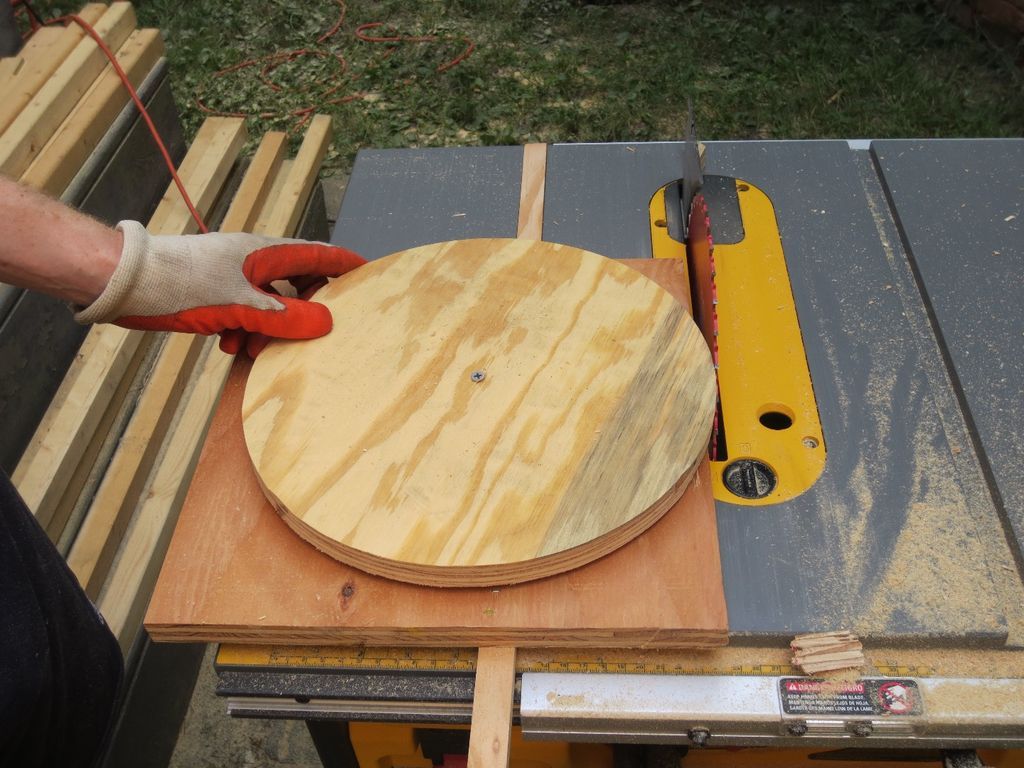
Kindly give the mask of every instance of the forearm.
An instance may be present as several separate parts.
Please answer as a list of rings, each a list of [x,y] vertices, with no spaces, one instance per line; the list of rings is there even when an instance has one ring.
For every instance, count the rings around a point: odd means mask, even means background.
[[[87,305],[98,297],[106,285],[120,257],[123,240],[119,232],[52,199],[0,176],[0,282],[40,291],[80,305]]]

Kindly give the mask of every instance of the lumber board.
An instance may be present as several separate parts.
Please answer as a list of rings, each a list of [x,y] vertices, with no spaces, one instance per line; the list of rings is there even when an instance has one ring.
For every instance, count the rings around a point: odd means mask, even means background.
[[[163,439],[170,419],[202,348],[203,338],[170,333],[155,363],[150,379],[140,397],[134,414],[120,442],[68,556],[68,563],[89,595],[95,598],[99,593]],[[243,120],[234,118],[210,118],[201,127],[181,167],[182,180],[198,211],[203,214],[213,205],[246,138]],[[149,222],[150,231],[179,234],[198,227],[173,183]]]
[[[49,526],[56,506],[67,487],[70,475],[74,472],[138,347],[140,337],[123,334],[88,334],[29,445],[13,473],[12,480],[27,505],[44,528]]]
[[[249,378],[242,411],[247,444],[260,481],[290,527],[321,550],[357,567],[390,578],[438,586],[493,586],[544,578],[606,555],[653,525],[681,496],[707,446],[715,400],[715,377],[707,346],[685,308],[655,282],[614,260],[573,247],[523,239],[474,239],[422,246],[379,259],[331,282],[315,298],[331,310],[336,329],[328,336],[298,344],[275,341],[262,353]]]
[[[296,230],[306,202],[319,173],[320,167],[330,144],[332,119],[325,115],[315,115],[311,121],[295,158],[288,171],[271,216],[254,230],[258,234],[279,237]]]
[[[91,38],[83,38],[40,88],[36,94],[18,114],[0,138],[0,171],[13,178],[20,178],[38,152],[45,144],[108,64],[106,56]],[[93,27],[112,50],[119,49],[136,25],[134,10],[130,2],[113,2]]]
[[[258,211],[252,232],[267,235],[267,226],[272,216],[276,201],[280,199],[280,195],[294,161],[293,159],[285,158],[281,162],[276,172],[269,178],[270,186],[263,202]]]
[[[25,59],[18,55],[0,58],[0,87],[3,87],[6,81],[12,80],[25,64]]]
[[[247,459],[240,415],[242,397],[251,363],[237,359],[228,380],[166,558],[144,623],[154,640],[181,641],[476,647],[483,644],[529,647],[714,647],[727,643],[727,619],[721,575],[715,514],[706,460],[681,500],[652,528],[612,554],[569,573],[501,589],[480,588],[442,589],[401,583],[366,573],[331,559],[295,536],[269,503]],[[652,277],[679,296],[686,296],[685,266],[669,259],[624,262]]]
[[[108,66],[39,153],[21,178],[21,182],[58,197],[66,188],[82,165],[99,143],[114,120],[130,99],[129,95],[116,71]],[[164,53],[163,41],[158,29],[134,30],[117,52],[116,57],[134,87],[138,87]]]
[[[102,474],[116,446],[116,439],[127,424],[137,393],[141,386],[142,373],[149,370],[155,352],[152,342],[154,337],[143,337],[136,349],[126,369],[118,374],[120,381],[95,428],[89,436],[89,442],[70,477],[66,482],[46,529],[48,535],[65,557],[87,507],[86,501],[92,497],[102,478]]]
[[[160,446],[175,407],[200,351],[192,336],[173,334],[165,342],[145,390],[141,393],[135,410],[89,509],[67,558],[67,563],[91,598],[98,595],[120,540]]]
[[[181,410],[130,526],[97,605],[125,653],[131,647],[159,569],[172,529],[186,492],[212,414],[233,359],[217,350],[214,338],[205,341],[204,359],[184,401]]]
[[[223,232],[252,232],[255,225],[256,219],[268,198],[272,183],[281,167],[287,149],[287,135],[283,132],[267,132],[263,137],[232,200],[219,229]]]
[[[25,106],[29,103],[49,77],[53,74],[84,36],[84,31],[76,24],[71,24],[63,28],[55,27],[44,27],[36,31],[26,43],[19,55],[24,64],[12,79],[0,85],[0,135],[6,130]],[[89,3],[80,10],[78,15],[90,24],[95,24],[107,10],[103,3]]]
[[[14,473],[14,482],[30,507],[46,522],[52,515],[53,506],[64,492],[68,478],[80,461],[86,444],[95,437],[95,426],[109,403],[110,393],[116,390],[126,365],[144,334],[112,325],[92,327],[83,344],[83,351],[73,362],[59,391]],[[243,120],[230,118],[212,118],[203,123],[179,170],[179,174],[200,213],[206,215],[212,206],[244,140]],[[153,234],[182,234],[196,225],[172,182],[147,227]]]
[[[204,121],[179,169],[179,175],[183,180],[187,176],[190,180],[186,187],[193,203],[200,212],[208,212],[215,202],[247,137],[243,118],[211,117]],[[162,198],[147,227],[151,233],[190,234],[198,232],[198,228],[176,186],[172,182]]]
[[[476,668],[467,768],[507,768],[509,763],[513,702],[515,683],[515,667],[516,649],[511,647],[484,647],[479,650]]]
[[[219,352],[212,340],[207,342],[204,361],[190,383],[190,390],[155,470],[149,481],[98,601],[98,607],[125,651],[131,647],[146,607],[201,450],[208,426],[231,366],[232,358]],[[243,178],[219,231],[248,231],[270,188],[273,174],[280,165],[285,147],[286,134],[273,132],[265,135]]]
[[[538,240],[542,239],[543,212],[546,166],[547,145],[542,143],[531,143],[523,147],[523,168],[521,178],[521,185],[519,214],[517,226],[517,237]]]

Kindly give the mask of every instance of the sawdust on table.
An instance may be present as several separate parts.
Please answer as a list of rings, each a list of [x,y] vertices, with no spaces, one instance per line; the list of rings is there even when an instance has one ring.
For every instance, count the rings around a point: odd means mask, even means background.
[[[1006,716],[1019,712],[1022,704],[1020,685],[1001,685],[988,683],[980,685],[966,681],[950,681],[939,683],[928,689],[926,696],[926,704],[930,712],[938,710],[959,713],[969,711],[973,719],[979,715],[993,715]]]
[[[834,599],[815,602],[834,605],[834,616],[823,616],[822,624],[848,625],[864,638],[891,636],[893,625],[909,626],[909,634],[962,635],[999,632],[1005,628],[1001,617],[1022,602],[1020,581],[1005,567],[1012,562],[1001,531],[981,531],[950,463],[962,450],[951,442],[935,410],[930,404],[931,392],[925,377],[889,363],[903,357],[894,341],[889,355],[884,347],[870,359],[885,361],[872,366],[857,400],[864,400],[861,417],[873,420],[870,431],[882,439],[860,447],[860,461],[846,479],[823,476],[819,482],[833,483],[823,496],[836,500],[822,512],[828,535],[839,540],[842,561],[825,570],[817,588]],[[868,477],[868,467],[890,466],[894,459],[887,436],[892,428],[892,408],[898,387],[904,408],[914,410],[914,454],[900,459],[911,462],[909,500],[878,497],[879,484]],[[886,539],[878,526],[892,515],[903,516],[896,537]],[[810,554],[806,566],[809,572],[823,572]],[[882,564],[878,570],[871,569],[872,562]]]

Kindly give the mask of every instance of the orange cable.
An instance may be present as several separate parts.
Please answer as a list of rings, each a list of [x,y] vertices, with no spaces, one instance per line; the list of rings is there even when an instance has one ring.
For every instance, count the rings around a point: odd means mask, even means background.
[[[189,211],[202,234],[209,231],[178,176],[176,168],[168,150],[147,110],[113,52],[92,25],[76,14],[71,14],[46,21],[46,25],[75,22],[97,43],[111,64],[146,124]],[[295,49],[244,61],[216,72],[213,78],[261,63],[260,79],[273,90],[279,91],[280,87],[269,80],[269,73],[282,63],[307,55],[327,58],[332,56],[338,60],[343,75],[349,67],[342,54],[308,49]],[[435,42],[440,39],[437,35],[419,36],[398,35],[384,36],[371,36],[364,33],[383,26],[383,22],[371,22],[358,27],[353,34],[358,39],[370,43]],[[300,127],[308,121],[315,110],[324,104],[342,104],[361,97],[357,92],[290,111],[286,113],[301,118],[295,128]],[[347,11],[345,0],[336,0],[340,14],[333,25],[317,39],[318,45],[335,35],[343,25]],[[467,47],[455,58],[437,67],[436,72],[445,72],[466,59],[475,49],[475,44],[468,38],[462,38]],[[200,109],[210,114],[247,118],[246,114],[217,111],[208,107],[197,94],[195,100]],[[340,83],[321,94],[321,99],[337,92],[341,87]],[[280,113],[261,113],[259,117],[266,118],[275,116]],[[30,17],[34,16],[29,5],[25,2]]]
[[[48,21],[47,25],[71,21],[79,25],[97,44],[111,63],[145,122],[154,140],[187,207],[202,233],[208,233],[208,229],[193,203],[177,173],[175,165],[158,130],[128,77],[118,61],[115,54],[96,31],[93,26],[76,14],[71,14]]]
[[[236,71],[262,65],[257,78],[273,92],[279,92],[282,87],[270,81],[270,73],[278,66],[304,56],[336,59],[339,67],[338,79],[349,71],[348,63],[341,53],[307,48],[284,50],[239,62],[214,72],[209,79],[215,79]],[[317,94],[318,103],[287,111],[268,111],[256,113],[233,112],[214,108],[205,102],[204,85],[197,87],[194,100],[199,109],[208,114],[221,116],[270,118],[292,116],[301,118],[291,130],[299,129],[311,117],[315,110],[325,105],[343,104],[361,98],[364,94],[356,92],[329,98],[342,89],[340,82]],[[440,42],[445,39],[437,35],[418,36],[394,34],[383,36],[365,34],[370,30],[384,26],[384,22],[369,22],[358,26],[353,33],[354,37],[363,42],[392,44],[382,58],[388,58],[398,43],[428,43]],[[321,45],[339,32],[346,19],[347,7],[344,0],[335,0],[339,10],[337,18],[331,27],[317,38],[316,43]],[[446,72],[469,57],[475,49],[475,43],[467,37],[462,37],[465,48],[458,56],[436,67],[438,73]]]

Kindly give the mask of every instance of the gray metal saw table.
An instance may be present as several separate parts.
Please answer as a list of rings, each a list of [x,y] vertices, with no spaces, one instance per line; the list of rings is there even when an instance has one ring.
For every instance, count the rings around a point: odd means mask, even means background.
[[[647,677],[640,699],[677,702],[678,709],[639,706],[629,713],[553,712],[541,694],[555,684],[619,690],[623,681],[588,669],[586,659],[573,668],[564,652],[536,658],[522,678],[523,732],[545,738],[686,741],[704,720],[718,743],[790,743],[796,735],[830,745],[852,737],[851,717],[795,731],[778,694],[784,643],[795,633],[848,628],[860,634],[867,648],[891,648],[899,662],[881,673],[913,677],[930,669],[937,674],[922,690],[956,677],[1001,699],[994,716],[957,693],[962,711],[924,701],[924,714],[910,727],[889,734],[889,743],[964,746],[1024,744],[1024,583],[1024,404],[1024,313],[1019,298],[1024,282],[1024,140],[709,141],[705,156],[712,227],[721,243],[743,239],[731,178],[757,186],[772,202],[827,451],[823,472],[806,491],[782,503],[754,506],[717,500],[718,529],[729,620],[732,661],[717,672],[748,683],[747,721],[762,723],[745,730],[735,712],[713,712],[704,695],[652,693],[662,681]],[[523,155],[521,147],[473,148],[361,151],[331,238],[371,259],[424,243],[472,237],[515,237]],[[680,177],[681,143],[551,145],[547,155],[542,239],[577,246],[616,258],[653,256],[649,206],[655,191]],[[449,669],[433,683],[413,662],[345,672],[316,666],[248,668],[224,662],[220,688],[235,715],[466,722],[465,686]],[[550,675],[578,668],[593,673],[562,682]],[[943,727],[928,729],[929,715],[941,711]],[[664,671],[693,673],[692,665],[668,665]],[[691,693],[709,685],[691,677]],[[775,673],[775,683],[749,679]]]

